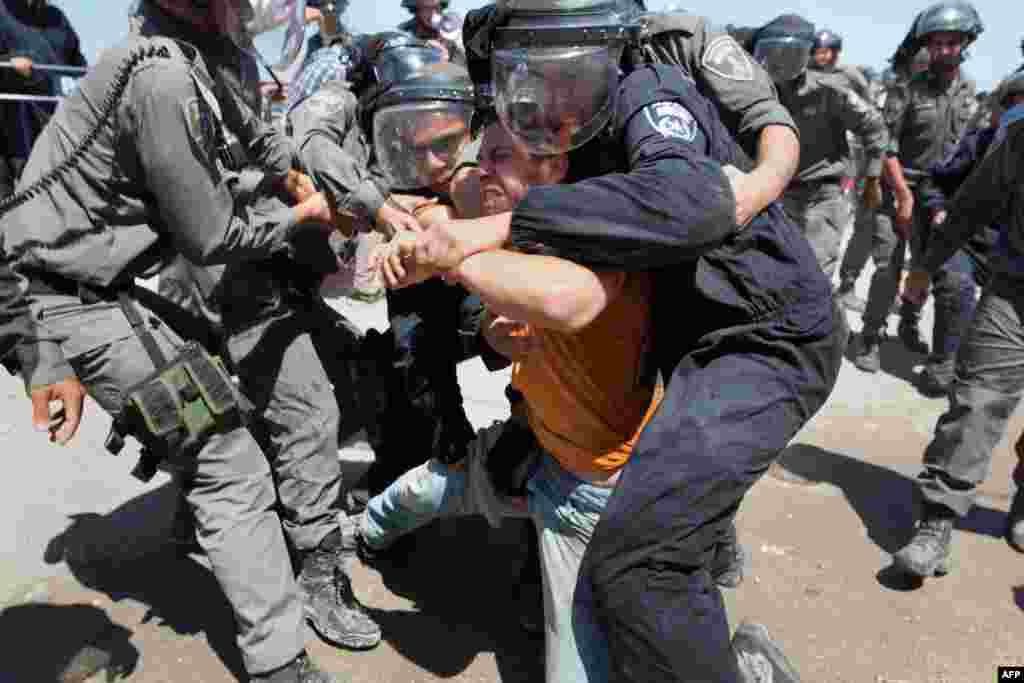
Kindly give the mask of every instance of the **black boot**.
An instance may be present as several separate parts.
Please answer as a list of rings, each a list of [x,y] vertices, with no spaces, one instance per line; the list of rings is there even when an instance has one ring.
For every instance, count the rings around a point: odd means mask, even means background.
[[[919,319],[917,315],[906,315],[906,304],[903,304],[901,318],[898,328],[898,336],[906,348],[910,351],[914,353],[925,355],[929,353],[929,347],[922,337],[919,328]]]
[[[717,544],[711,568],[712,578],[719,587],[728,588],[736,588],[743,582],[748,562],[748,556],[743,546],[738,541],[735,526],[731,524],[730,528]]]
[[[300,656],[282,668],[263,674],[250,676],[251,683],[341,683],[341,679],[323,671],[303,652]]]
[[[355,596],[350,579],[343,566],[347,555],[354,555],[354,550],[343,549],[340,529],[327,536],[316,550],[306,553],[302,561],[302,568],[298,581],[299,587],[303,591],[306,617],[319,635],[329,642],[351,649],[368,649],[377,646],[381,639],[381,630]]]
[[[878,330],[869,330],[865,329],[860,336],[860,344],[853,359],[854,365],[860,370],[871,373],[875,373],[879,371],[880,367],[880,348],[882,340],[881,332]]]
[[[916,533],[909,543],[893,555],[894,565],[910,575],[926,578],[945,575],[950,571],[952,563],[952,550],[951,546],[952,532],[955,515],[943,506],[926,503],[922,517],[918,524]]]
[[[779,646],[771,638],[767,630],[763,625],[748,622],[744,622],[739,625],[732,639],[732,649],[736,656],[742,683],[799,683],[800,677]]]
[[[1007,525],[1006,538],[1008,542],[1013,548],[1019,552],[1024,553],[1024,488],[1018,488],[1014,496],[1008,516]]]

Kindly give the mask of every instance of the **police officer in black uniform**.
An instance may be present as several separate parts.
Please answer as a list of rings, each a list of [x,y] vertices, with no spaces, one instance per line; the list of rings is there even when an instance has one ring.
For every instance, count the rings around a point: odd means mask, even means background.
[[[609,631],[614,681],[753,681],[752,660],[771,667],[774,682],[799,678],[761,627],[741,626],[730,648],[728,622],[710,570],[719,540],[728,531],[743,496],[826,400],[839,373],[846,332],[829,286],[804,238],[774,203],[744,227],[737,226],[732,178],[751,166],[709,104],[678,68],[646,62],[642,33],[633,34],[634,18],[613,2],[563,3],[512,1],[480,22],[467,18],[466,46],[485,47],[490,64],[477,72],[492,77],[495,108],[506,127],[537,155],[571,149],[570,171],[574,184],[533,188],[513,212],[473,221],[449,221],[418,235],[406,251],[409,283],[451,267],[466,255],[505,244],[599,267],[656,271],[654,359],[668,381],[665,400],[637,443],[585,557],[576,600],[594,600]],[[684,328],[677,323],[683,314],[695,323]]]

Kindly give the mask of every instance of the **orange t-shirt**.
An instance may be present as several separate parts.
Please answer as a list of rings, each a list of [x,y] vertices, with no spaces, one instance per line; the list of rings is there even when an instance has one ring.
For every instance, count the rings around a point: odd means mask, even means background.
[[[663,393],[657,385],[655,374],[646,370],[651,327],[652,280],[647,273],[628,273],[619,293],[590,325],[576,333],[564,333],[538,328],[533,329],[541,347],[523,363],[513,365],[512,385],[524,395],[529,423],[541,446],[569,471],[581,475],[614,473],[626,462],[641,431],[659,404]]]

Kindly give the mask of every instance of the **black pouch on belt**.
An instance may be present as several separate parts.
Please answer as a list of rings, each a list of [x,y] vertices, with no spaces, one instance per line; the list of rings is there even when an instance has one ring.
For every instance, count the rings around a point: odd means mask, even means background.
[[[187,342],[171,360],[165,356],[132,301],[125,292],[118,296],[120,305],[156,368],[152,374],[126,390],[126,403],[108,438],[108,451],[117,452],[123,444],[123,436],[130,434],[143,444],[142,457],[132,474],[144,481],[151,479],[160,462],[168,458],[193,455],[215,433],[242,426],[248,409],[248,403],[240,394],[221,360],[211,355],[197,342]]]

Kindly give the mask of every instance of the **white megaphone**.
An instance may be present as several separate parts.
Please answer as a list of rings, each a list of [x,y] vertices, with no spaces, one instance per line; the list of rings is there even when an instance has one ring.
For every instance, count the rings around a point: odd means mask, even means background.
[[[460,43],[464,18],[460,13],[450,10],[442,13],[436,11],[431,18],[431,25],[444,39],[458,43]]]

